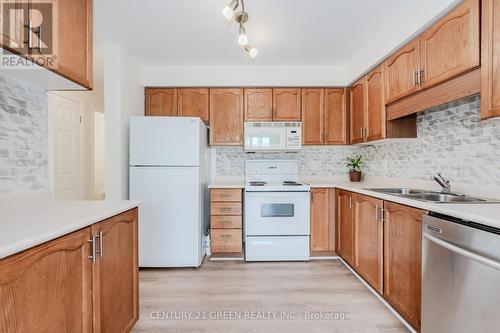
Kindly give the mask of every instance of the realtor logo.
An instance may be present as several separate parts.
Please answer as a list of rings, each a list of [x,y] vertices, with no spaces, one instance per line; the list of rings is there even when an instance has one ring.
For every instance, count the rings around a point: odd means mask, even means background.
[[[7,50],[11,52],[3,52],[1,59],[0,66],[5,69],[12,68],[32,68],[34,63],[41,66],[50,67],[55,67],[57,42],[56,44],[57,32],[57,0],[36,0],[8,1],[2,1],[1,10],[1,15],[0,34],[2,38],[2,43]],[[20,58],[11,54],[12,53],[22,56]]]

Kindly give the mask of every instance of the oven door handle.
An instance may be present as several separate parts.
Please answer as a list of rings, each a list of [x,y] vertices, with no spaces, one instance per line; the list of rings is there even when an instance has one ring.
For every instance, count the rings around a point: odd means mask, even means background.
[[[430,241],[448,250],[463,256],[467,258],[475,261],[479,263],[500,271],[500,263],[496,261],[483,256],[465,249],[459,247],[453,244],[433,236],[425,233],[424,232],[423,236]]]

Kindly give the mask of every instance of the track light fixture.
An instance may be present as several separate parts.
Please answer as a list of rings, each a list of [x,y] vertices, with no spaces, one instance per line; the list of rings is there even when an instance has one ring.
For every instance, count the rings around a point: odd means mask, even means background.
[[[244,25],[248,20],[248,14],[245,10],[244,0],[232,0],[227,6],[223,8],[222,12],[225,18],[229,21],[235,20],[239,25],[238,44],[248,53],[251,58],[255,58],[258,52],[257,49],[248,44],[248,39]],[[241,5],[241,11],[235,13],[236,9]]]

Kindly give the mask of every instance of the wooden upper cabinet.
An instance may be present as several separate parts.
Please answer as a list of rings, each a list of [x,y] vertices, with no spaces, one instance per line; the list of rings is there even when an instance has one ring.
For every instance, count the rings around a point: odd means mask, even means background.
[[[195,117],[199,117],[205,122],[209,121],[209,88],[180,88],[177,92],[177,116]]]
[[[210,145],[243,145],[243,108],[243,89],[227,89],[222,88],[218,89],[210,89]]]
[[[481,29],[482,33],[481,66],[481,118],[485,119],[487,118],[500,116],[500,0],[482,0],[482,25]]]
[[[421,250],[422,236],[421,221],[422,217],[426,212],[421,210],[385,201],[384,244],[384,298],[418,331],[420,330],[421,310]]]
[[[26,24],[29,20],[29,11],[27,10],[28,2],[20,0],[1,0],[0,5],[4,6],[1,11],[9,10],[11,25],[10,29],[4,29],[7,27],[3,27],[0,41],[2,47],[11,51],[25,56],[29,56],[29,52],[26,34]],[[3,13],[4,17],[7,13]]]
[[[95,264],[93,274],[94,287],[93,291],[94,309],[94,321],[98,326],[94,331],[101,332],[129,332],[138,319],[138,242],[137,209],[134,209],[115,216],[92,226],[93,234],[102,235],[98,242],[99,246],[103,250]]]
[[[145,116],[176,116],[177,93],[177,89],[169,88],[145,88]]]
[[[273,93],[273,89],[244,89],[245,121],[272,121],[273,116],[272,113]]]
[[[57,44],[57,49],[56,53],[57,59],[57,72],[78,83],[90,89],[92,88],[93,62],[93,37],[92,0],[57,0],[58,21]]]
[[[329,200],[329,189],[325,188],[317,188],[315,189],[311,189],[311,233],[310,248],[311,252],[329,251],[334,249],[329,245],[331,244],[330,239],[331,232],[330,231]]]
[[[480,65],[480,0],[465,0],[462,4],[422,34],[420,38],[421,57],[422,65],[421,82],[422,88],[428,88],[465,72]]]
[[[363,78],[350,87],[350,143],[354,144],[363,142],[364,138],[365,116],[365,83]]]
[[[419,90],[419,85],[417,84],[418,70],[420,67],[420,39],[416,38],[397,51],[384,62],[384,74],[385,96],[385,104],[388,104],[399,99],[415,92]]]
[[[273,121],[301,121],[301,95],[300,93],[301,89],[291,88],[278,88],[273,90]]]
[[[324,96],[325,101],[324,105],[325,123],[325,139],[324,144],[331,145],[343,145],[348,144],[347,117],[346,108],[346,90],[343,88],[334,88],[330,89],[325,89]]]
[[[385,120],[385,107],[383,95],[383,80],[382,65],[369,73],[366,77],[366,131],[366,141],[378,140],[384,138],[386,133]]]
[[[324,89],[302,89],[302,106],[301,110],[302,114],[302,143],[305,145],[321,145],[325,142],[324,129]]]
[[[350,265],[354,268],[354,236],[353,203],[353,193],[346,191],[337,189],[335,193],[336,199],[335,205],[336,211],[336,249],[339,255]]]
[[[1,301],[0,332],[92,332],[92,261],[87,258],[91,253],[89,240],[91,236],[91,228],[89,227],[12,256],[0,260],[0,297]],[[118,276],[113,274],[111,278]]]
[[[382,200],[359,194],[355,194],[354,198],[355,248],[355,267],[358,273],[376,290],[381,294],[383,290],[383,223],[379,213],[384,204]]]

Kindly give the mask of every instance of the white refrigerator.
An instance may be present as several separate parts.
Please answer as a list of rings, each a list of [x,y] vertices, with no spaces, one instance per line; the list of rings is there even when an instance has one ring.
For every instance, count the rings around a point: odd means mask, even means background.
[[[200,267],[205,254],[203,240],[209,224],[209,201],[208,190],[209,168],[209,153],[207,140],[208,130],[200,118],[190,117],[130,117],[130,199],[143,201],[139,213],[139,267]]]

